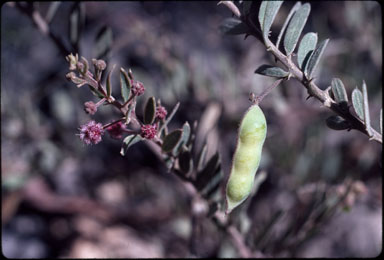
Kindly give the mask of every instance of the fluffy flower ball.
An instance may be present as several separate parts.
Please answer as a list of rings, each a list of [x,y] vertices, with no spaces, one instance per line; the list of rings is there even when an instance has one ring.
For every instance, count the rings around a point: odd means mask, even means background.
[[[99,143],[102,139],[102,136],[104,133],[103,125],[92,120],[86,124],[83,125],[79,128],[80,132],[79,136],[82,141],[87,145],[91,144],[95,144]]]
[[[164,119],[165,118],[167,114],[167,110],[162,106],[158,106],[157,108],[156,106],[156,117],[160,119]]]
[[[153,125],[147,124],[149,125],[143,125],[141,128],[141,136],[146,139],[152,139],[156,136],[157,132],[157,128],[155,124]]]
[[[144,94],[145,90],[145,88],[143,84],[144,83],[142,83],[138,81],[134,81],[133,83],[132,81],[132,91],[134,95],[139,96],[143,94]]]

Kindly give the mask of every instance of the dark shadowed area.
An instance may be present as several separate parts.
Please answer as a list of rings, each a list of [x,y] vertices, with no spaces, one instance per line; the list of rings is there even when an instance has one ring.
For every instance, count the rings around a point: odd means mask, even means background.
[[[181,179],[168,170],[163,160],[145,140],[130,147],[125,156],[120,155],[122,140],[115,140],[106,133],[97,145],[86,145],[79,139],[79,127],[91,119],[106,124],[116,119],[119,114],[109,106],[101,106],[96,114],[91,116],[84,112],[84,102],[98,100],[86,86],[79,88],[65,78],[69,70],[65,55],[78,53],[90,61],[98,55],[107,62],[107,72],[116,64],[112,77],[112,93],[120,98],[119,67],[132,70],[135,78],[144,84],[145,92],[137,105],[137,115],[142,118],[146,100],[154,95],[169,112],[180,101],[180,106],[169,126],[170,130],[181,128],[186,120],[191,126],[198,121],[195,143],[197,152],[207,145],[207,159],[219,152],[223,177],[212,201],[221,201],[236,144],[237,129],[242,116],[250,105],[249,92],[259,94],[272,83],[274,79],[253,73],[263,64],[274,64],[274,58],[256,38],[221,34],[219,28],[222,21],[232,15],[229,9],[215,1],[90,2],[37,2],[33,4],[8,2],[1,6],[1,120],[2,254],[9,258],[131,258],[242,257],[241,250],[233,233],[227,232],[209,215],[196,217],[196,202]],[[297,80],[292,79],[279,85],[260,104],[266,117],[268,129],[258,174],[265,174],[266,178],[244,207],[231,215],[230,223],[248,248],[262,256],[279,257],[376,257],[382,250],[382,145],[357,131],[336,131],[328,128],[325,121],[333,113],[314,98],[307,99],[307,91]],[[382,16],[380,4],[374,1],[314,1],[304,32],[317,32],[319,40],[331,39],[315,75],[315,82],[322,89],[327,89],[334,77],[343,80],[349,98],[355,86],[361,88],[364,79],[367,86],[372,127],[379,131],[379,117],[382,106]],[[294,2],[286,2],[282,6],[272,26],[271,38],[275,40]],[[350,186],[355,190],[339,202],[336,195],[345,193]],[[32,21],[41,19],[45,22],[37,24]]]

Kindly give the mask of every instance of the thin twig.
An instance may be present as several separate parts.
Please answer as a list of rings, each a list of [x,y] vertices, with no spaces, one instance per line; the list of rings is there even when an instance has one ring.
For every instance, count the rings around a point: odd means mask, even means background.
[[[48,36],[54,43],[60,51],[64,56],[68,55],[70,52],[64,44],[60,38],[53,33],[45,19],[41,16],[40,12],[34,8],[32,4],[27,4],[29,5],[25,6],[18,2],[16,2],[16,6],[17,8],[28,16],[39,31],[44,35]]]

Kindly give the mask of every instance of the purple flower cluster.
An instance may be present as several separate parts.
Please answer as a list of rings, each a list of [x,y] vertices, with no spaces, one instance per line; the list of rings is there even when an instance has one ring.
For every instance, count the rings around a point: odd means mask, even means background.
[[[121,139],[123,133],[126,128],[125,124],[120,121],[106,128],[111,137],[115,139]]]
[[[148,124],[149,125],[143,125],[141,128],[141,136],[146,139],[152,139],[156,136],[157,132],[157,128],[156,124],[152,125]]]
[[[104,133],[103,125],[92,120],[86,124],[83,125],[79,128],[80,132],[79,136],[82,141],[87,145],[91,144],[95,144],[99,143],[102,139],[102,136]]]
[[[143,94],[144,94],[145,90],[145,88],[143,84],[144,83],[142,83],[138,81],[133,81],[132,84],[132,91],[134,95],[139,96]]]
[[[165,118],[167,114],[167,110],[162,106],[158,106],[156,109],[156,114],[155,114],[157,118],[162,119],[164,119]]]

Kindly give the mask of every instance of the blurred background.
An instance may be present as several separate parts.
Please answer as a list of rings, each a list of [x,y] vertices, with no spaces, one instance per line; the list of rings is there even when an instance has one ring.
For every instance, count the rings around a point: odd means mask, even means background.
[[[75,51],[89,60],[98,56],[107,60],[108,70],[113,66],[131,68],[137,80],[143,82],[146,88],[145,97],[154,96],[160,98],[169,112],[179,100],[180,107],[169,128],[180,128],[186,120],[191,124],[197,119],[202,134],[208,141],[208,154],[220,153],[224,176],[228,175],[236,140],[238,123],[249,105],[248,92],[260,93],[274,81],[270,78],[254,74],[255,69],[264,64],[274,64],[273,58],[254,37],[224,36],[219,31],[220,23],[232,14],[226,7],[214,1],[150,2],[90,2],[57,2],[53,8],[50,2],[36,2],[32,5],[50,25],[50,30],[64,46],[60,46],[32,22],[29,4],[8,2],[1,7],[1,117],[2,253],[9,258],[73,257],[122,257],[127,258],[190,257],[192,225],[189,197],[178,179],[168,172],[162,161],[142,142],[130,148],[126,157],[120,155],[121,141],[106,137],[98,145],[84,146],[76,134],[80,125],[91,119],[83,110],[83,102],[97,99],[84,87],[79,89],[65,78],[69,68],[64,56]],[[268,134],[264,147],[260,169],[267,173],[267,177],[255,196],[249,199],[249,206],[246,212],[250,237],[258,237],[271,218],[277,217],[268,236],[258,240],[255,247],[262,252],[274,256],[321,257],[375,257],[382,251],[382,146],[356,131],[335,131],[326,127],[325,119],[333,114],[314,99],[306,100],[307,93],[297,81],[291,79],[272,91],[260,104],[268,121]],[[311,2],[311,13],[303,32],[318,32],[319,41],[331,38],[314,80],[324,90],[334,77],[341,78],[349,94],[365,80],[368,88],[372,126],[379,130],[379,113],[382,103],[382,17],[380,5],[374,1],[351,1],[319,2]],[[361,191],[319,224],[314,229],[299,225],[304,211],[322,189],[338,192],[349,182],[357,183]],[[238,255],[230,239],[222,234],[208,218],[203,224],[197,257],[234,257]],[[276,36],[294,2],[286,2],[282,6],[272,27],[272,38]],[[109,107],[100,108],[94,119],[105,124],[117,118],[116,112]],[[119,91],[119,77],[115,71],[112,81],[114,94]],[[81,19],[76,30],[70,24]],[[240,229],[245,222],[239,217]],[[293,225],[291,233],[285,231]]]

